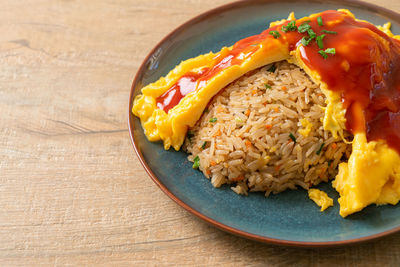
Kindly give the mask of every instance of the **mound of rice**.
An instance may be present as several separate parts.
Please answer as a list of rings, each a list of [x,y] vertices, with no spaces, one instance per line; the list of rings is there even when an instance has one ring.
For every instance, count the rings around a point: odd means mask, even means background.
[[[201,118],[189,132],[185,142],[184,148],[189,154],[188,159],[193,162],[199,163],[199,168],[215,187],[219,187],[224,184],[231,184],[232,190],[239,194],[247,195],[248,191],[265,191],[266,197],[271,193],[278,193],[287,189],[294,189],[298,186],[307,189],[311,186],[335,177],[338,164],[349,156],[352,147],[339,139],[334,139],[329,132],[323,130],[322,119],[324,115],[325,97],[318,86],[314,84],[304,72],[299,68],[286,62],[280,62],[262,68],[247,74],[229,85],[209,103],[208,107]]]

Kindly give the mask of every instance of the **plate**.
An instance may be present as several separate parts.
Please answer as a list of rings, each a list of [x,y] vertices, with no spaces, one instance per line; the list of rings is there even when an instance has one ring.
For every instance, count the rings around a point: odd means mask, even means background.
[[[237,195],[227,186],[218,189],[213,187],[200,171],[193,170],[185,152],[165,151],[161,143],[151,143],[146,139],[138,119],[131,112],[134,96],[138,94],[143,86],[155,81],[166,74],[181,61],[210,51],[217,52],[224,46],[228,46],[245,37],[257,34],[267,28],[270,22],[286,18],[291,11],[295,12],[297,18],[329,9],[348,8],[360,19],[365,19],[377,25],[382,25],[388,21],[392,22],[393,33],[400,33],[400,15],[380,7],[356,1],[255,1],[235,2],[209,11],[187,22],[165,37],[149,54],[139,69],[132,85],[129,108],[129,129],[134,149],[147,172],[156,184],[171,198],[188,211],[217,227],[234,234],[264,242],[286,245],[309,247],[333,246],[360,242],[384,236],[400,230],[400,207],[388,205],[379,207],[371,206],[344,219],[339,214],[338,195],[328,182],[319,186],[335,199],[335,205],[322,213],[316,205],[308,199],[306,190],[287,191],[265,198],[262,193],[251,193],[248,197]]]

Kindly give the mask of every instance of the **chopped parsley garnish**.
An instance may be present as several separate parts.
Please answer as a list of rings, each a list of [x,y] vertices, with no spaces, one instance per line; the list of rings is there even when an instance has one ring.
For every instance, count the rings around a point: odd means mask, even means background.
[[[336,51],[335,48],[328,48],[324,50],[326,51],[325,52],[329,54],[335,55]]]
[[[212,118],[208,121],[212,123],[213,123],[217,121],[217,118],[213,117],[215,118]]]
[[[266,89],[271,89],[271,86],[268,84],[264,84]]]
[[[317,19],[317,22],[319,26],[323,26],[324,25],[323,22],[322,18],[320,15]]]
[[[298,31],[304,33],[302,32],[307,32],[309,36],[308,38],[305,36],[302,37],[301,42],[304,45],[302,46],[306,46],[309,45],[312,40],[316,37],[316,33],[312,30],[311,26],[308,23],[311,21],[306,21],[301,25],[299,26]]]
[[[208,108],[205,108],[204,112],[206,113],[209,112]]]
[[[290,132],[289,137],[294,141],[292,142],[296,143],[296,137],[291,133]]]
[[[323,49],[324,45],[323,47],[323,39],[325,36],[325,34],[323,34],[321,35],[316,37],[316,42],[319,48],[322,49]]]
[[[310,28],[311,30],[311,26],[308,24],[312,21],[307,21],[303,22],[299,27],[298,25],[298,31],[299,33],[303,33],[309,30]]]
[[[325,144],[326,143],[322,143],[319,148],[316,152],[317,155],[320,155],[321,152]]]
[[[324,46],[323,44],[323,40],[326,35],[324,34],[319,35],[321,36],[317,36],[315,32],[310,25],[310,21],[305,21],[299,26],[298,27],[298,31],[299,33],[303,33],[307,32],[308,34],[308,38],[307,36],[303,36],[301,40],[301,43],[305,46],[309,45],[312,40],[315,39],[318,46],[321,50],[317,52],[325,59],[329,58],[328,57],[328,53],[333,55],[335,54],[335,50],[330,48],[325,50],[322,50]],[[317,18],[317,22],[319,26],[324,26],[324,24],[321,16]],[[321,30],[321,32],[329,34],[338,34],[335,31]]]
[[[270,68],[267,70],[270,72],[275,72],[276,68],[276,67],[273,63]]]
[[[322,30],[321,31],[321,32],[329,34],[336,34],[338,33],[334,31]]]
[[[303,36],[301,40],[301,43],[305,46],[306,46],[314,39],[312,38],[308,38],[304,36]]]
[[[285,26],[283,25],[281,29],[284,32],[295,31],[297,30],[296,21],[291,21]]]
[[[195,169],[199,168],[200,166],[200,160],[199,156],[197,156],[194,158],[194,162],[192,168]]]
[[[328,57],[328,54],[335,55],[336,51],[335,52],[335,48],[328,48],[324,50],[319,50],[318,53],[325,59],[329,58]]]
[[[208,141],[205,141],[202,146],[201,148],[204,149],[206,148],[207,142]]]
[[[307,32],[311,39],[315,38],[316,37],[316,33],[310,28],[311,29],[307,30]]]
[[[275,30],[271,31],[268,33],[271,35],[276,39],[280,37],[281,36],[279,32]]]
[[[329,58],[328,57],[327,53],[323,50],[319,50],[318,53],[325,59]]]
[[[187,133],[187,137],[189,140],[194,136],[193,132],[189,131]]]

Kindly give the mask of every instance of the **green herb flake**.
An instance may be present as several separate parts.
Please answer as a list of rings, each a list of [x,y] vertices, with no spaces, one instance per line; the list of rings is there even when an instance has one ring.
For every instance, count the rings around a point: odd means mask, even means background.
[[[323,34],[321,35],[316,37],[316,42],[319,48],[322,49],[323,49],[323,39],[325,36],[325,34]]]
[[[268,84],[264,84],[266,89],[271,89],[272,87]]]
[[[289,136],[293,141],[295,144],[297,140],[295,136],[291,133],[290,132]]]
[[[328,57],[327,53],[323,50],[319,50],[318,53],[325,59],[329,58]]]
[[[308,45],[310,41],[309,38],[307,38],[303,36],[301,40],[301,44],[302,42],[303,46],[307,46]]]
[[[296,21],[291,21],[285,26],[284,24],[281,29],[284,32],[295,31],[297,30]]]
[[[303,33],[309,30],[310,28],[311,30],[311,26],[308,24],[312,21],[307,21],[303,22],[299,27],[298,25],[298,31],[299,33]]]
[[[249,46],[258,46],[260,44],[258,43],[254,43],[256,44],[252,44]]]
[[[203,150],[206,148],[207,142],[206,140],[201,147]]]
[[[211,118],[209,121],[209,122],[214,123],[217,121],[217,118],[213,117],[215,118]]]
[[[304,36],[303,38],[302,36],[301,43],[305,46],[309,45],[309,43],[314,39],[310,37],[308,38]]]
[[[335,48],[327,48],[326,50],[325,48],[325,53],[335,55],[336,53],[336,52]]]
[[[205,108],[204,111],[206,113],[210,112],[209,111],[208,108]]]
[[[317,19],[317,22],[319,26],[323,26],[324,25],[323,22],[322,18],[320,15]]]
[[[313,39],[316,37],[316,33],[311,29],[307,30],[307,32],[310,38]]]
[[[336,34],[338,33],[334,31],[322,30],[321,31],[321,32],[329,34]]]
[[[318,53],[323,56],[324,59],[327,59],[328,58],[328,54],[335,55],[336,53],[336,52],[335,48],[328,48],[324,50],[319,50]]]
[[[197,156],[194,158],[194,162],[192,168],[195,169],[199,168],[200,166],[200,160],[199,156]]]
[[[276,39],[280,37],[281,36],[279,32],[275,30],[271,31],[268,33],[271,35]]]
[[[321,152],[325,144],[326,143],[322,143],[319,148],[316,152],[317,155],[320,155]]]
[[[271,72],[275,72],[276,68],[276,67],[273,63],[271,66],[267,71]]]

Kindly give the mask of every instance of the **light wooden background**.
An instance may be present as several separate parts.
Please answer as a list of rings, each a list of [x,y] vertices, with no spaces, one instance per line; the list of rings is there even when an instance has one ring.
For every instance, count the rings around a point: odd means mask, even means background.
[[[139,65],[153,46],[170,31],[195,15],[230,1],[223,0],[30,0],[0,0],[0,266],[83,265],[123,266],[199,265],[204,266],[237,265],[260,266],[269,265],[326,266],[340,263],[341,266],[396,265],[400,264],[400,233],[375,242],[349,247],[316,250],[288,248],[262,244],[236,237],[211,227],[188,213],[163,194],[145,173],[133,151],[127,128],[127,104],[132,79]],[[400,1],[386,0],[379,3],[400,12]]]

